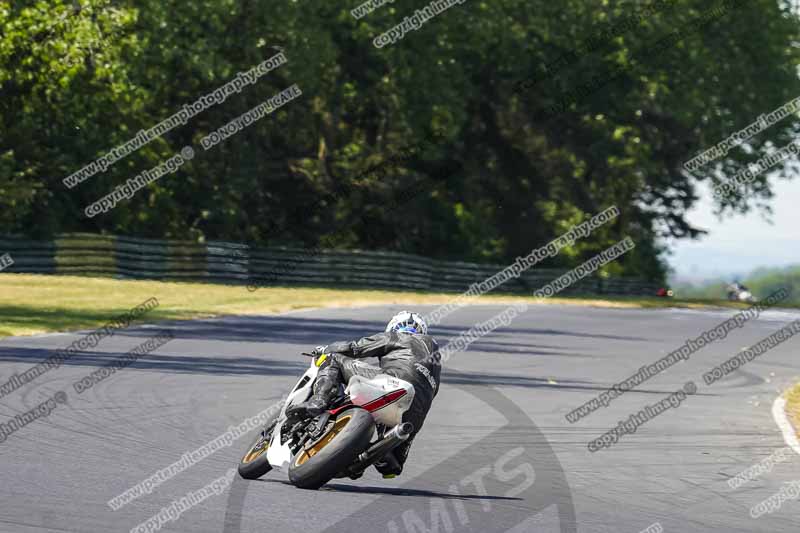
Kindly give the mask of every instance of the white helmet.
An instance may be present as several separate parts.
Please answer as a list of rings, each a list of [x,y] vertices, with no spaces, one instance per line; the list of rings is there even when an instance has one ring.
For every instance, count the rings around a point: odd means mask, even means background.
[[[392,317],[385,330],[386,332],[395,331],[404,331],[412,333],[427,334],[428,329],[427,324],[422,316],[416,313],[406,311],[402,311]]]

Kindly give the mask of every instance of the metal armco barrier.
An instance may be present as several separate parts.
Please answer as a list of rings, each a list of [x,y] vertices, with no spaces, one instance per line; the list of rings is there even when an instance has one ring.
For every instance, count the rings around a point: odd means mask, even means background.
[[[3,272],[105,276],[127,279],[146,279],[172,281],[196,281],[234,284],[327,286],[341,286],[383,289],[401,289],[440,292],[462,292],[474,283],[481,282],[507,266],[499,264],[482,264],[436,260],[405,253],[347,250],[304,250],[297,248],[254,248],[245,244],[217,241],[203,243],[89,234],[64,234],[52,241],[34,241],[11,237],[0,237],[0,253],[10,253],[15,263]],[[624,277],[607,278],[592,275],[564,290],[562,294],[603,295],[654,295],[659,284],[641,279]],[[542,269],[535,266],[516,279],[510,280],[495,290],[504,293],[530,293],[563,274],[566,270]]]

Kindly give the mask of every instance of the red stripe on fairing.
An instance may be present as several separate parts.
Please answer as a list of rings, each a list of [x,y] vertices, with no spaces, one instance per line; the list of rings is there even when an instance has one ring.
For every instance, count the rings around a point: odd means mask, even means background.
[[[371,412],[378,410],[396,401],[407,394],[405,389],[400,389],[380,397],[365,404],[362,407],[368,411]]]
[[[405,389],[399,389],[366,403],[360,407],[370,412],[378,410],[396,401],[408,393]],[[330,415],[335,415],[348,408],[355,407],[353,403],[349,403],[329,410]]]

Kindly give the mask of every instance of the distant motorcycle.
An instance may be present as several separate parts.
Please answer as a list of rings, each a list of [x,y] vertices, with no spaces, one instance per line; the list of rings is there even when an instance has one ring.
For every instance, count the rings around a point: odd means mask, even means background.
[[[755,303],[757,301],[748,288],[738,283],[734,283],[728,286],[727,291],[728,300],[731,301],[751,303]]]
[[[346,477],[357,479],[367,467],[380,460],[390,451],[409,438],[413,430],[412,424],[402,422],[403,415],[411,406],[415,391],[411,383],[386,374],[380,374],[371,379],[353,375],[345,389],[341,384],[338,395],[331,403],[327,411],[316,417],[290,423],[284,415],[290,406],[306,401],[313,394],[313,385],[320,367],[328,354],[322,354],[312,360],[311,365],[289,394],[281,411],[268,422],[240,461],[238,472],[244,479],[257,479],[274,468],[287,472],[289,481],[299,488],[318,489],[332,479]]]

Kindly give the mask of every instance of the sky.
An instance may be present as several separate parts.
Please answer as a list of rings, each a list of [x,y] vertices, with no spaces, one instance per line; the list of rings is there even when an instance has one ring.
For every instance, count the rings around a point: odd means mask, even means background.
[[[790,181],[769,178],[775,195],[771,201],[773,224],[768,224],[757,211],[720,220],[713,214],[713,198],[710,189],[702,182],[699,187],[701,199],[688,214],[687,218],[690,223],[709,232],[706,236],[697,241],[671,241],[673,253],[668,259],[676,281],[699,281],[720,277],[731,278],[744,275],[758,267],[786,266],[800,263],[800,177]]]

